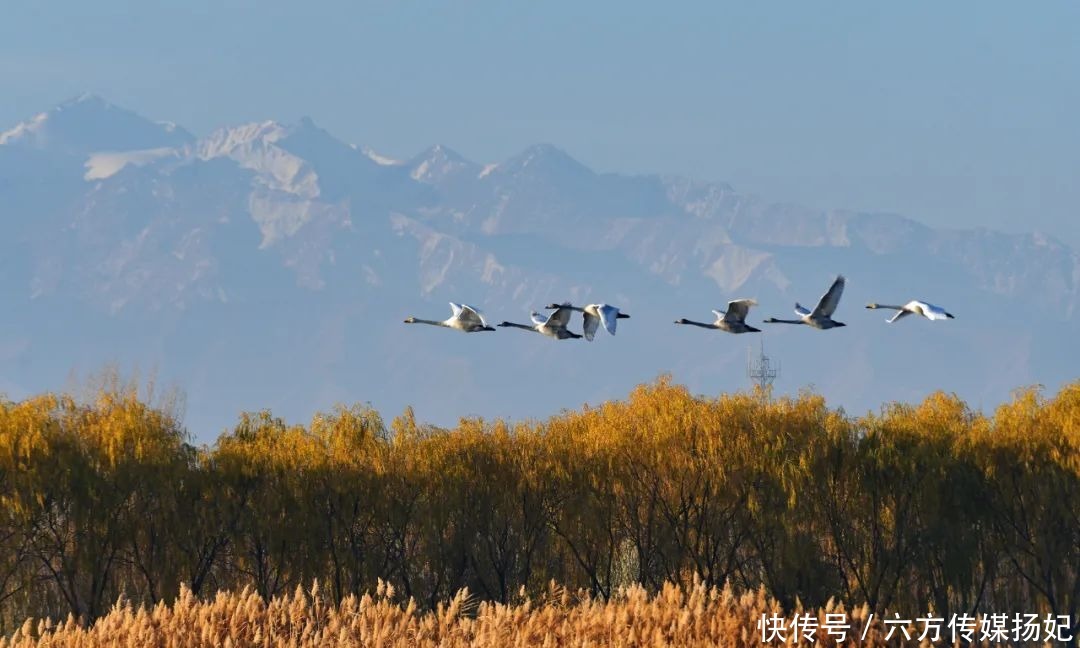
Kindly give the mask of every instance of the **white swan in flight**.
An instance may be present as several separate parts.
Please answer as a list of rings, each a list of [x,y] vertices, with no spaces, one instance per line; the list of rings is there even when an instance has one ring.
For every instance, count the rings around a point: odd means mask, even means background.
[[[837,277],[829,289],[822,297],[812,312],[796,302],[795,312],[801,319],[795,320],[790,320],[771,318],[764,320],[765,323],[803,324],[820,329],[828,329],[845,326],[846,324],[833,320],[832,316],[838,306],[845,284],[845,279],[842,275]]]
[[[617,319],[631,318],[628,314],[620,312],[619,308],[605,304],[590,304],[583,307],[576,307],[568,303],[562,304],[549,304],[546,309],[557,309],[564,308],[583,313],[583,330],[584,336],[588,341],[592,341],[601,323],[609,334],[616,335]]]
[[[494,327],[489,326],[479,310],[469,305],[450,302],[452,313],[451,317],[443,321],[428,320],[409,317],[403,321],[408,324],[419,323],[440,326],[454,329],[469,333],[481,331],[496,331]]]
[[[570,339],[578,339],[583,336],[573,333],[566,328],[569,323],[572,311],[569,307],[560,306],[545,318],[535,311],[531,312],[532,326],[504,321],[497,326],[502,327],[513,327],[537,332],[557,340]]]
[[[751,306],[758,305],[754,299],[739,299],[728,302],[726,311],[713,310],[717,320],[712,324],[693,321],[683,318],[675,321],[675,324],[692,325],[704,328],[715,329],[737,334],[751,332],[760,332],[760,329],[748,325],[745,321]]]
[[[946,311],[942,308],[924,301],[913,300],[902,306],[871,303],[866,306],[867,309],[887,309],[899,311],[886,322],[893,323],[911,314],[920,315],[930,320],[938,320],[955,319],[954,315]]]

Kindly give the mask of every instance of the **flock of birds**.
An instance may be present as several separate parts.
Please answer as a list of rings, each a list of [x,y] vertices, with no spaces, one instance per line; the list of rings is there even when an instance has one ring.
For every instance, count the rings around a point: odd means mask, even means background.
[[[546,316],[536,312],[531,313],[532,325],[503,321],[497,327],[510,327],[533,331],[557,340],[585,338],[592,341],[601,324],[610,335],[615,335],[618,320],[631,317],[614,306],[606,304],[591,304],[581,307],[564,304],[549,304],[545,309],[553,311]],[[822,330],[846,326],[832,318],[838,306],[845,284],[844,276],[838,276],[812,311],[797,303],[794,310],[799,319],[766,318],[763,322],[770,323],[805,325]],[[746,323],[750,308],[758,304],[754,299],[739,299],[728,302],[726,311],[712,310],[717,319],[712,323],[694,321],[683,318],[675,321],[676,324],[697,326],[703,328],[720,330],[735,334],[762,331]],[[427,320],[410,317],[404,321],[409,324],[418,323],[447,327],[465,332],[494,331],[479,310],[471,306],[451,302],[452,316],[445,320]],[[913,300],[901,306],[872,303],[867,305],[866,309],[884,309],[898,311],[887,322],[892,323],[910,315],[918,315],[931,320],[954,319],[953,315],[938,306],[919,300]],[[583,334],[574,333],[568,329],[573,312],[583,313]]]

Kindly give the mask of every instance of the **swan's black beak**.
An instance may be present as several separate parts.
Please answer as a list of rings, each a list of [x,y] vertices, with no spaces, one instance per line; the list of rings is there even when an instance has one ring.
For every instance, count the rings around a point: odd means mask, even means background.
[[[617,319],[627,319],[631,316],[625,313],[620,313],[617,315]]]
[[[947,318],[951,319],[955,319],[954,315],[951,314],[946,312],[945,315],[946,313]]]

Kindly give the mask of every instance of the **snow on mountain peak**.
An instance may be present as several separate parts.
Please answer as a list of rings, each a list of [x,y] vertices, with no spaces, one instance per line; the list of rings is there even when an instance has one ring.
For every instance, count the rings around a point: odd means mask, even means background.
[[[86,93],[62,103],[0,134],[0,145],[19,146],[56,153],[82,156],[92,152],[106,150],[112,151],[139,150],[168,147],[181,147],[194,139],[190,133],[174,124],[156,123],[128,110],[111,104],[96,94]]]
[[[369,147],[364,146],[359,149],[363,154],[380,166],[399,166],[405,164],[400,160],[391,158],[381,155]]]
[[[19,123],[13,128],[4,132],[0,132],[0,145],[16,144],[20,141],[34,137],[43,127],[48,118],[49,114],[44,112],[36,115],[29,120]]]
[[[99,152],[90,154],[83,166],[87,169],[83,179],[90,181],[106,179],[114,175],[129,165],[138,167],[150,164],[160,159],[168,157],[180,157],[181,153],[177,149],[168,147],[132,151],[110,152]]]
[[[77,96],[67,100],[60,105],[61,107],[76,104],[95,103],[99,105],[110,105],[105,99],[93,92],[84,92]]]
[[[195,147],[195,155],[198,159],[205,160],[224,157],[234,160],[242,167],[256,172],[258,178],[271,188],[309,199],[319,196],[318,176],[306,161],[276,145],[290,134],[291,129],[271,120],[217,130],[198,142]]]
[[[412,170],[410,175],[415,180],[430,184],[435,184],[448,177],[462,171],[474,172],[480,166],[468,160],[455,151],[440,144],[431,147],[412,160],[411,164]]]
[[[509,173],[526,172],[530,173],[593,176],[594,172],[571,156],[562,150],[550,144],[542,143],[531,146],[499,167],[500,172]]]
[[[217,130],[199,141],[196,146],[196,155],[201,159],[210,159],[220,157],[230,157],[239,149],[262,145],[272,144],[286,135],[286,128],[274,120],[260,122],[254,122],[234,127],[226,127]]]

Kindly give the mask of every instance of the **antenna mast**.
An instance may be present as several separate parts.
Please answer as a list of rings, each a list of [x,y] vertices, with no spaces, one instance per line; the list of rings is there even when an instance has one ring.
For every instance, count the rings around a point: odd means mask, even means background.
[[[762,340],[759,356],[756,360],[752,357],[751,349],[748,346],[747,376],[760,390],[765,391],[771,387],[774,381],[779,375],[780,371],[780,367],[779,363],[774,365],[769,357],[764,352]]]

